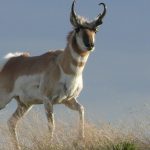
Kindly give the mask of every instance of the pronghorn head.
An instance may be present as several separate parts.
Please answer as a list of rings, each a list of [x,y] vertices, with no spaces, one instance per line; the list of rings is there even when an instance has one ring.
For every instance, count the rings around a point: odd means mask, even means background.
[[[75,1],[76,0],[74,0],[72,4],[71,12],[70,17],[70,21],[74,28],[75,33],[76,41],[81,50],[86,51],[90,51],[94,49],[95,35],[98,30],[99,25],[103,24],[102,23],[102,20],[104,17],[106,13],[106,7],[104,3],[100,3],[99,5],[102,5],[104,8],[103,12],[98,15],[93,21],[88,21],[84,18],[80,16],[77,15],[74,9]]]

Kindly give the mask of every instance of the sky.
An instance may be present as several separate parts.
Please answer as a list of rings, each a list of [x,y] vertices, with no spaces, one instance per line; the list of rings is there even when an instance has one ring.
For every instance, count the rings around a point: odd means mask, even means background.
[[[83,75],[84,83],[84,88],[79,97],[79,102],[85,106],[86,111],[86,115],[89,119],[112,121],[123,119],[127,117],[135,116],[142,119],[145,115],[150,116],[150,66],[149,68],[150,60],[150,20],[149,16],[150,12],[149,8],[150,4],[150,0],[138,0],[134,1],[128,0],[125,1],[121,0],[93,0],[77,0],[75,8],[77,13],[87,18],[92,19],[96,17],[102,9],[97,5],[101,2],[104,2],[107,6],[107,13],[102,25],[100,26],[99,31],[96,36],[96,41],[95,50],[91,55],[88,61]],[[72,28],[69,19],[72,0],[23,0],[0,0],[0,57],[2,57],[9,52],[23,51],[27,51],[34,55],[39,55],[51,49],[53,50],[65,48],[66,42],[66,37],[68,33]],[[0,113],[0,119],[6,114],[10,115],[10,112],[13,112],[16,106],[16,102],[12,102],[4,109]],[[66,111],[66,108],[62,106],[57,106],[54,108],[58,115]],[[67,113],[71,114],[71,111],[67,110]]]

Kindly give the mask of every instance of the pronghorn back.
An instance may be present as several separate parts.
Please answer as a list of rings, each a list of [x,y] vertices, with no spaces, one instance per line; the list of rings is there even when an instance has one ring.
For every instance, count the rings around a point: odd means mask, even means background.
[[[50,51],[42,55],[38,56],[31,57],[25,53],[22,55],[15,57],[11,57],[4,65],[1,70],[0,75],[0,80],[1,86],[6,87],[4,88],[8,91],[12,91],[14,84],[15,80],[20,76],[27,75],[31,75],[41,73],[45,71],[48,65],[48,64],[53,63],[55,59],[62,51],[58,50],[59,51]]]

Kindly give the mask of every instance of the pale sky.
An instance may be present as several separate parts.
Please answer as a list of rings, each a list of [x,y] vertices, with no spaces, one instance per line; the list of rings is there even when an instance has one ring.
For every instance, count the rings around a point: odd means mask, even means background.
[[[120,0],[77,0],[76,7],[75,7],[78,14],[87,18],[92,19],[98,15],[101,8],[97,5],[101,2],[104,2],[107,6],[107,13],[96,37],[96,45],[95,50],[91,55],[84,71],[84,88],[79,98],[80,103],[84,105],[86,109],[86,115],[97,120],[102,119],[109,121],[117,120],[127,116],[132,113],[141,112],[141,109],[145,113],[150,114],[150,48],[150,1],[148,0],[124,0],[126,1]],[[24,0],[0,0],[0,57],[2,57],[9,52],[24,51],[28,51],[33,55],[39,55],[51,49],[65,48],[66,42],[66,36],[72,28],[69,21],[70,9],[72,2],[72,0]],[[0,114],[4,112],[10,112],[15,106],[12,102]],[[64,111],[64,106],[59,112]],[[56,111],[60,107],[56,107]]]

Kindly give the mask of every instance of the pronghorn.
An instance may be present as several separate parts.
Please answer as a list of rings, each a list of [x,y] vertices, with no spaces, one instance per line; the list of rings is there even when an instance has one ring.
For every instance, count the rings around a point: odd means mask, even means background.
[[[15,149],[20,149],[18,142],[18,138],[16,132],[16,126],[19,119],[35,104],[44,104],[45,109],[48,122],[48,126],[50,131],[51,137],[52,139],[55,125],[54,121],[53,106],[55,104],[63,104],[71,109],[79,112],[80,121],[79,136],[81,139],[84,138],[84,107],[78,103],[77,98],[82,89],[83,85],[82,80],[82,73],[85,65],[87,61],[89,55],[94,48],[95,37],[98,27],[102,24],[102,20],[106,13],[106,7],[104,3],[100,3],[99,5],[102,5],[104,10],[92,21],[87,20],[82,17],[78,16],[74,10],[75,0],[74,0],[72,4],[70,16],[70,21],[74,28],[68,35],[66,48],[63,50],[50,51],[42,55],[38,56],[31,57],[28,53],[23,53],[18,56],[15,55],[7,60],[7,61],[3,66],[0,72],[0,109],[4,108],[11,100],[11,99],[15,98],[18,103],[18,107],[12,116],[8,121],[8,126],[12,136],[12,139],[14,143]]]

